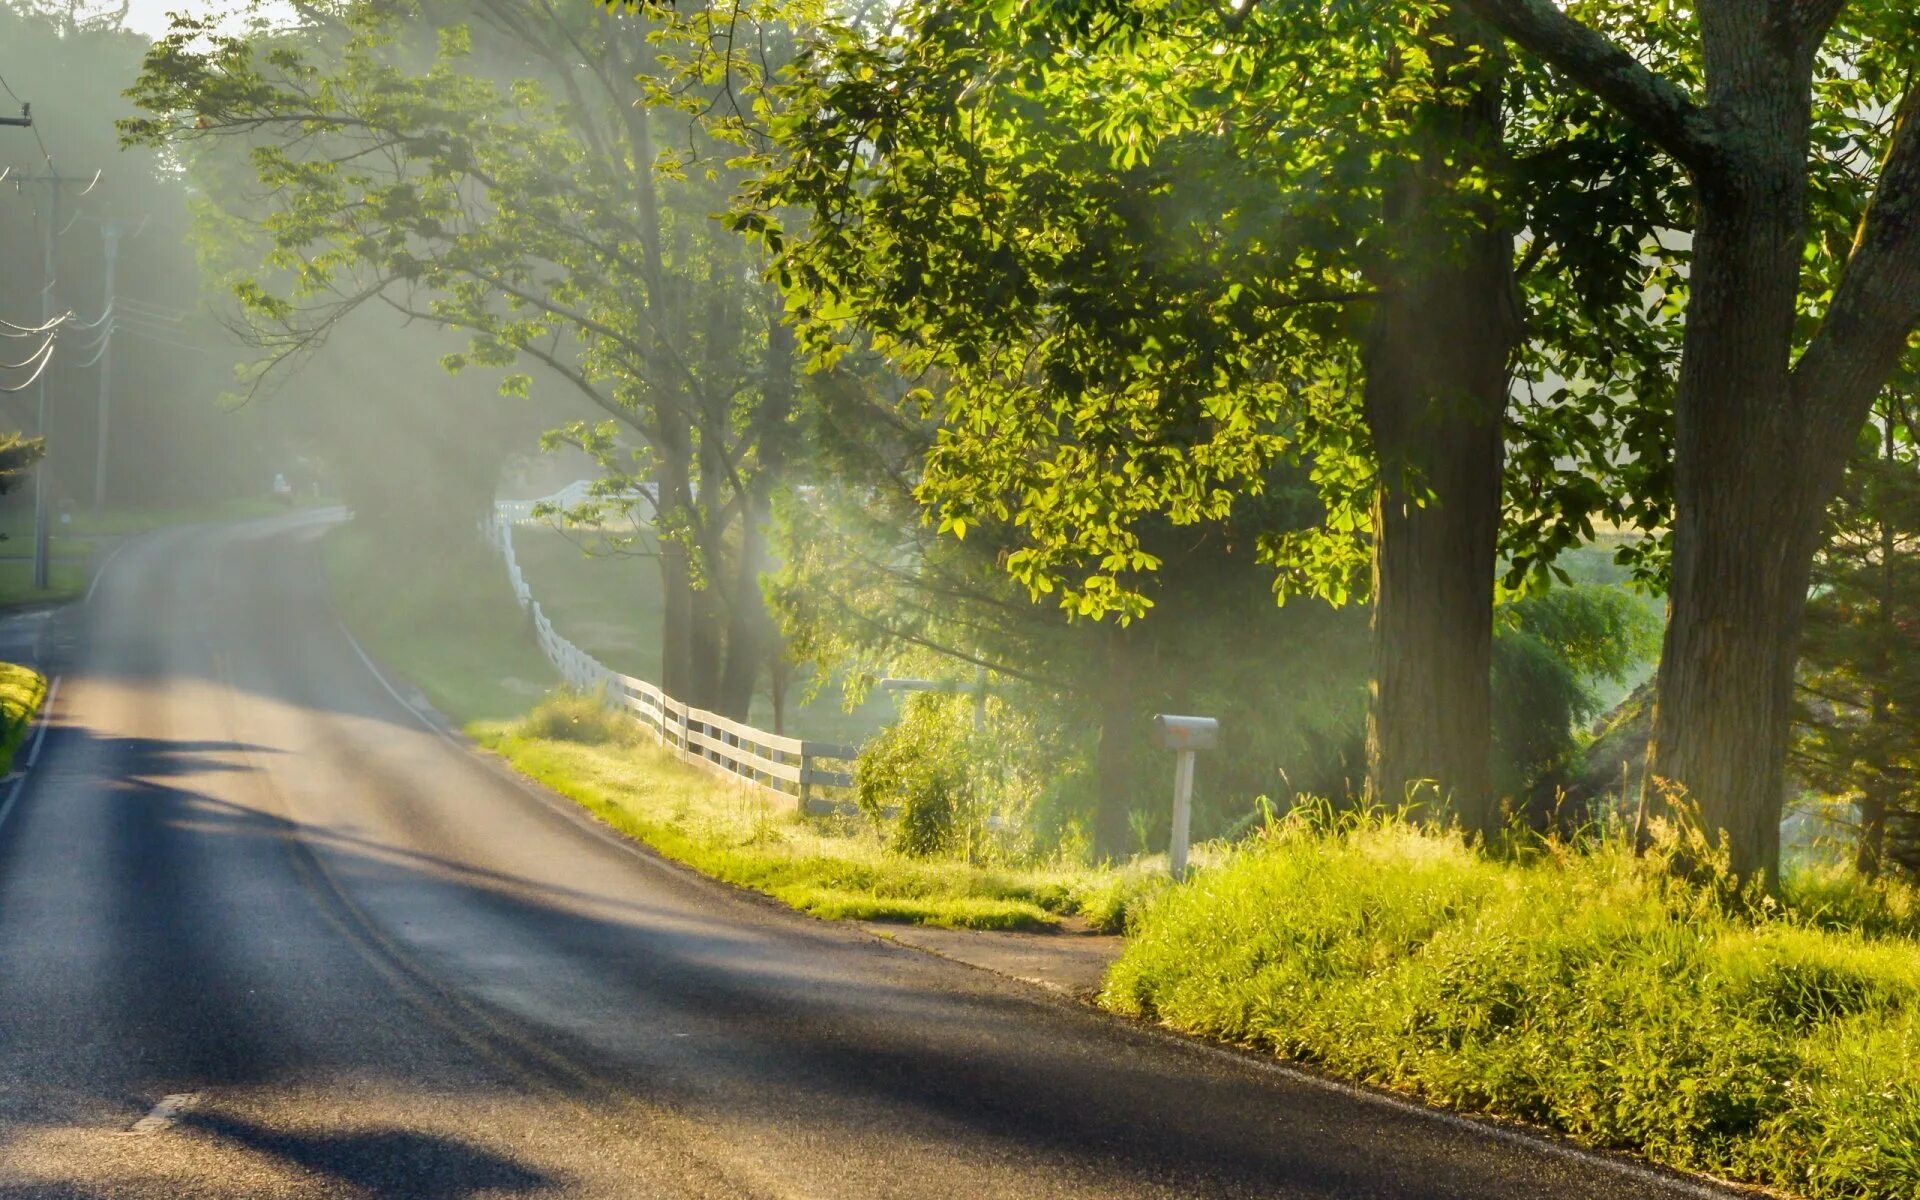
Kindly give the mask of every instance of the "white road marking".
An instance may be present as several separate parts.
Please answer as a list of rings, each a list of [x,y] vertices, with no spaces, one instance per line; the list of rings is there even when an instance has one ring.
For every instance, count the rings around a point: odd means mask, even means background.
[[[27,768],[8,777],[13,781],[4,804],[0,804],[0,828],[3,828],[15,807],[22,791],[29,778],[28,772],[37,761],[41,742],[44,737],[51,711],[62,677],[56,676],[49,688],[37,718],[39,726],[28,759]]]
[[[63,676],[56,676],[52,682],[42,704],[38,720],[38,727],[27,760],[27,769],[32,769],[37,763],[50,722],[50,717]]]
[[[451,737],[444,728],[423,713],[394,687],[343,623],[338,627],[353,650],[379,684],[404,708],[429,730],[457,745],[459,741]]]
[[[165,1096],[144,1116],[125,1132],[130,1135],[145,1136],[161,1132],[173,1125],[181,1115],[196,1106],[200,1098],[199,1093],[180,1093]]]
[[[91,604],[95,593],[106,576],[110,566],[119,555],[135,538],[131,535],[123,538],[109,554],[95,574],[83,598],[82,604]]]
[[[22,789],[27,780],[27,775],[23,773],[17,773],[11,777],[14,781],[4,804],[0,804],[0,827],[4,827],[6,821],[15,807]]]

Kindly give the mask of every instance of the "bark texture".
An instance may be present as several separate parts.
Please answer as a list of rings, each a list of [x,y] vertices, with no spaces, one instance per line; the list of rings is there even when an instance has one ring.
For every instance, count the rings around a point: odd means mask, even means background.
[[[1455,14],[1440,24],[1451,45],[1436,47],[1435,61],[1464,75],[1446,102],[1432,104],[1418,118],[1424,153],[1388,191],[1386,226],[1400,233],[1399,259],[1385,272],[1365,354],[1365,413],[1382,473],[1374,508],[1372,680],[1367,729],[1369,792],[1380,803],[1446,807],[1471,831],[1488,834],[1499,824],[1491,783],[1491,649],[1496,546],[1504,456],[1502,420],[1508,398],[1509,364],[1519,333],[1513,294],[1512,235],[1462,197],[1460,182],[1471,167],[1497,169],[1501,147],[1500,56],[1485,51],[1476,23]]]
[[[1488,22],[1614,106],[1689,169],[1699,196],[1690,299],[1676,407],[1674,552],[1670,617],[1659,675],[1651,784],[1686,798],[1742,876],[1777,876],[1793,673],[1813,554],[1855,438],[1920,319],[1920,90],[1900,103],[1875,191],[1831,303],[1796,363],[1796,325],[1806,233],[1814,61],[1842,5],[1838,0],[1702,4],[1697,8],[1706,90],[1696,100],[1549,0],[1463,0]]]

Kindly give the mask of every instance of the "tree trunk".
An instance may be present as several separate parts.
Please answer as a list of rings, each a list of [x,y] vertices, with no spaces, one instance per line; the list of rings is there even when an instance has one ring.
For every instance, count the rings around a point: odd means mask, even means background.
[[[1496,53],[1488,53],[1457,105],[1433,105],[1418,117],[1429,153],[1388,189],[1385,224],[1402,238],[1398,260],[1385,271],[1365,353],[1365,414],[1382,472],[1374,506],[1372,681],[1367,733],[1369,793],[1378,804],[1445,804],[1468,830],[1486,835],[1499,825],[1491,783],[1491,648],[1496,545],[1504,452],[1502,422],[1510,386],[1509,363],[1518,338],[1510,232],[1494,227],[1490,215],[1471,212],[1456,187],[1466,166],[1494,164],[1501,149],[1500,82],[1504,69]],[[1455,48],[1434,51],[1457,59],[1481,51],[1477,26],[1456,16],[1442,20]]]
[[[740,543],[731,590],[724,665],[717,695],[717,711],[736,720],[746,721],[762,670],[766,664],[776,634],[761,591],[761,578],[768,566],[767,530],[771,520],[770,508],[764,496],[753,495],[742,509]]]
[[[1710,835],[1723,842],[1732,870],[1741,876],[1775,875],[1799,635],[1814,553],[1858,425],[1838,438],[1809,421],[1810,407],[1795,396],[1790,361],[1806,223],[1805,154],[1811,117],[1806,72],[1785,52],[1755,44],[1722,47],[1714,92],[1749,128],[1753,141],[1738,164],[1699,179],[1687,325],[1675,403],[1675,512],[1669,619],[1659,673],[1651,785],[1683,798]]]
[[[691,696],[694,665],[691,650],[693,643],[693,576],[691,556],[684,538],[675,526],[690,499],[690,453],[684,438],[668,435],[655,442],[658,460],[655,472],[657,502],[654,520],[662,585],[661,666],[660,686],[674,699],[685,701]]]
[[[766,341],[755,442],[759,468],[746,480],[749,493],[743,500],[739,557],[732,591],[726,667],[721,689],[722,711],[730,715],[736,706],[743,720],[750,705],[763,666],[777,657],[778,632],[767,609],[761,579],[772,564],[767,542],[771,518],[771,498],[786,469],[789,434],[787,424],[793,407],[796,346],[793,332],[782,320],[783,307],[778,293],[770,293],[767,297]]]

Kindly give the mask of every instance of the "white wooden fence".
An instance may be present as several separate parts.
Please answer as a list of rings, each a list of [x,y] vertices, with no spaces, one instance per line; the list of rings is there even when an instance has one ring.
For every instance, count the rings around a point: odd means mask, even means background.
[[[624,710],[682,759],[779,798],[807,811],[830,811],[843,807],[820,790],[851,788],[853,781],[849,768],[857,748],[772,734],[677,701],[655,685],[611,670],[559,633],[533,597],[514,553],[512,526],[530,521],[533,501],[501,502],[486,527],[489,538],[503,558],[517,599],[531,619],[539,646],[569,687],[601,695],[607,704]]]

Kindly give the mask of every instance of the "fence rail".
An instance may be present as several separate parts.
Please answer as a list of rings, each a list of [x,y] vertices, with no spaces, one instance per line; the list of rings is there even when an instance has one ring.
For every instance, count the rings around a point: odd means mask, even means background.
[[[775,735],[676,700],[654,684],[611,670],[557,631],[530,590],[515,554],[512,536],[513,525],[527,522],[534,501],[500,502],[486,528],[489,539],[503,558],[518,603],[529,614],[539,647],[569,687],[601,695],[608,705],[622,710],[684,760],[796,806],[803,811],[831,811],[841,806],[820,792],[852,787],[851,763],[859,751],[854,747]]]

